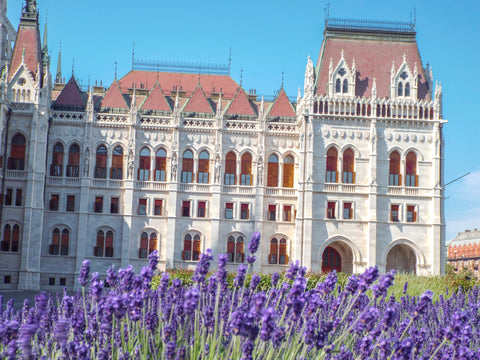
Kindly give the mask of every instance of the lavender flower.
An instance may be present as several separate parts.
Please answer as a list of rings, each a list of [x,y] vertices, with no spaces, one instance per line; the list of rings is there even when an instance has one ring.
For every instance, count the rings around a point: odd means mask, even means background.
[[[193,287],[185,293],[185,301],[183,305],[184,312],[188,315],[192,315],[195,311],[197,307],[199,299],[200,293],[198,289],[199,288]]]
[[[254,232],[250,241],[248,245],[248,249],[251,254],[255,254],[258,250],[260,242],[261,236],[260,232]]]
[[[276,287],[278,283],[280,276],[277,272],[276,272],[271,275],[271,281],[272,287]]]
[[[149,267],[152,271],[153,272],[156,270],[158,265],[159,259],[158,251],[156,250],[155,250],[151,252],[148,257],[149,261]]]
[[[394,276],[396,272],[397,271],[393,270],[388,273],[387,274],[380,277],[378,284],[376,284],[371,287],[373,292],[374,298],[378,298],[382,296],[386,296],[388,288],[392,286],[394,280]]]
[[[88,260],[84,260],[81,267],[78,280],[81,286],[84,287],[85,287],[88,281],[89,274],[90,270],[90,263]]]
[[[205,253],[202,253],[196,267],[194,275],[192,278],[193,282],[201,283],[205,282],[206,276],[208,274],[210,266],[210,263],[213,258],[211,253],[211,249],[207,249]]]
[[[247,269],[247,266],[243,264],[240,264],[238,268],[237,275],[234,280],[234,286],[238,287],[242,287],[244,283],[246,273]]]

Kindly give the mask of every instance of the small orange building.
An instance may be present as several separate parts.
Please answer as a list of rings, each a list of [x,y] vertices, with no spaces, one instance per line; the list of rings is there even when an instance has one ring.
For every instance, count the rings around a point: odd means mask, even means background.
[[[455,272],[459,272],[463,270],[470,270],[475,277],[480,277],[479,269],[480,257],[480,230],[475,229],[473,230],[466,230],[460,233],[447,244],[448,249],[447,258],[447,263],[452,266]]]

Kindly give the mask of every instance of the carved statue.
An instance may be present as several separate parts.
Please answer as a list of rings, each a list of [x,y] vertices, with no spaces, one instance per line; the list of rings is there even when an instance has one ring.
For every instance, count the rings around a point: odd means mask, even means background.
[[[89,169],[90,155],[90,151],[88,147],[87,148],[85,152],[84,163],[84,176],[87,177],[89,176]]]
[[[217,154],[215,164],[215,183],[220,183],[221,173],[221,159],[219,154]]]
[[[259,156],[257,168],[257,185],[262,186],[263,184],[263,174],[264,168],[263,161],[263,157]]]
[[[172,166],[171,177],[171,181],[176,181],[177,177],[177,165],[178,167],[177,160],[177,153],[175,152],[173,152],[172,159]]]
[[[131,149],[130,147],[127,162],[128,160],[127,171],[127,178],[129,179],[133,179],[134,165],[134,151],[132,147]]]

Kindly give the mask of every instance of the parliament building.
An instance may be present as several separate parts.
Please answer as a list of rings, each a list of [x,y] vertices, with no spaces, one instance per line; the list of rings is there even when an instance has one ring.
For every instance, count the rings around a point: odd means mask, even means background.
[[[423,65],[418,48],[414,23],[350,20],[327,17],[323,39],[316,64],[308,57],[303,87],[290,99],[282,87],[271,100],[259,96],[253,91],[246,91],[225,71],[163,71],[132,66],[132,70],[106,87],[98,83],[87,88],[80,87],[74,75],[64,82],[60,65],[53,74],[45,33],[41,36],[36,0],[24,0],[17,31],[6,18],[6,0],[1,0],[0,11],[0,108],[0,181],[1,187],[0,224],[0,289],[74,289],[82,260],[91,260],[92,270],[104,274],[108,266],[140,268],[148,262],[148,254],[155,249],[160,253],[160,269],[194,268],[201,252],[210,247],[215,254],[228,253],[230,271],[245,261],[246,245],[254,231],[263,234],[254,272],[282,271],[295,259],[312,271],[362,272],[366,267],[377,265],[382,272],[394,269],[423,275],[444,273],[445,255],[444,181],[443,177],[444,151],[441,84],[434,84],[431,67]]]

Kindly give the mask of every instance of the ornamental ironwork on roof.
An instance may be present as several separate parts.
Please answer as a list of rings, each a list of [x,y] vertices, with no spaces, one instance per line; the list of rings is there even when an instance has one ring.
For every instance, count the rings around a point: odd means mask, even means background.
[[[415,21],[394,21],[374,20],[360,19],[338,18],[326,18],[326,30],[355,31],[381,32],[398,33],[415,33]]]

